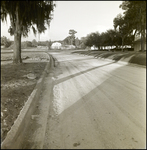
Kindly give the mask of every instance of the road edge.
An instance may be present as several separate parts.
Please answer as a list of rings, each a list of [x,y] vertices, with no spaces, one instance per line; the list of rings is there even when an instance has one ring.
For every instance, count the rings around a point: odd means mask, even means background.
[[[43,86],[44,79],[47,74],[49,69],[51,68],[53,64],[51,62],[51,57],[47,52],[49,59],[50,57],[49,61],[46,66],[39,80],[38,80],[36,85],[34,89],[30,95],[23,108],[20,112],[18,116],[10,130],[7,134],[7,135],[3,142],[2,140],[1,147],[1,149],[18,149],[21,144],[23,141],[22,139],[28,124],[30,123],[28,122],[31,117],[32,113],[33,113],[36,106],[35,104],[37,103],[39,96],[41,92],[42,84]]]
[[[39,111],[35,113],[34,117],[36,114],[38,115],[34,122],[35,125],[37,125],[37,128],[33,129],[34,131],[31,138],[29,136],[26,138],[27,140],[25,140],[23,145],[25,145],[27,141],[29,144],[29,146],[22,148],[29,149],[43,149],[44,142],[45,138],[46,131],[48,118],[49,117],[49,113],[50,105],[52,100],[53,86],[53,81],[52,77],[54,76],[54,67],[56,67],[58,63],[57,62],[56,58],[55,58],[50,54],[49,53],[50,57],[51,61],[50,60],[51,66],[50,70],[44,81],[44,85],[45,83],[46,85],[47,90],[43,90],[41,96],[41,100],[40,98],[39,103],[40,103],[38,109]],[[29,138],[31,140],[28,140]]]

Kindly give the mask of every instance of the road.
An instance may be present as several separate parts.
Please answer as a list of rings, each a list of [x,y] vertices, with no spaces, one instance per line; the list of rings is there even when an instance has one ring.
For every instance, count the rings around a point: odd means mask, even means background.
[[[95,59],[91,56],[84,56],[62,52],[50,52],[58,60],[59,64],[54,71],[53,84],[53,97],[50,106],[49,115],[48,117],[44,143],[43,148],[46,149],[135,149],[146,148],[146,68],[116,63],[107,61],[100,59]]]

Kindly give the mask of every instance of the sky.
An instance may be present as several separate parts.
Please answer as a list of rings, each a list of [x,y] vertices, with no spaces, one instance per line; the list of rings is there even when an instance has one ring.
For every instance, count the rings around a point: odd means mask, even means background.
[[[40,35],[40,41],[45,41],[49,40],[53,41],[64,40],[68,35],[69,37],[69,29],[73,29],[78,32],[74,35],[80,39],[82,37],[86,37],[88,33],[89,34],[93,32],[97,32],[97,30],[100,34],[101,32],[105,32],[110,29],[113,29],[113,20],[119,13],[123,14],[123,10],[119,7],[121,3],[122,5],[122,1],[56,1],[56,6],[53,13],[53,18],[51,21],[50,26],[45,32]],[[9,32],[8,34],[8,29],[10,25],[9,17],[6,23],[1,22],[1,36],[5,36],[11,40],[14,40],[14,36],[10,36]],[[35,37],[32,31],[30,31],[27,38],[22,38],[22,41],[32,41],[34,38],[37,42],[39,40],[39,36],[37,34],[36,37]]]

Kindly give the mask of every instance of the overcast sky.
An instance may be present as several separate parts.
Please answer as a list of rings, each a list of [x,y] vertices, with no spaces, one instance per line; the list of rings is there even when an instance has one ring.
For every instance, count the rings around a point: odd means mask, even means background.
[[[121,1],[56,1],[56,5],[55,9],[53,13],[53,20],[51,21],[50,28],[44,33],[40,35],[40,41],[44,41],[49,40],[53,41],[58,40],[63,40],[70,34],[68,34],[70,29],[75,29],[73,30],[77,31],[76,35],[79,39],[82,37],[84,37],[92,32],[97,32],[95,31],[101,32],[99,33],[104,32],[109,29],[113,29],[113,20],[119,13],[123,14],[123,10],[118,6],[123,2]],[[1,23],[1,36],[5,36],[11,40],[14,40],[14,37],[9,35],[8,30],[10,23],[8,19],[7,23]],[[38,42],[38,35],[34,36],[34,35],[31,30],[28,37],[26,38],[22,38],[22,41],[31,41],[35,38]]]

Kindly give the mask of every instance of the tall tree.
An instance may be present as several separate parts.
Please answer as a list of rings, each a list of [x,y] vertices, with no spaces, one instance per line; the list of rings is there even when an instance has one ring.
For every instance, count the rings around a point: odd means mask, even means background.
[[[80,45],[80,39],[79,41],[78,36],[75,40],[75,44],[76,48]]]
[[[135,30],[134,34],[134,38],[137,32],[141,34],[141,50],[144,50],[145,48],[145,40],[146,24],[146,1],[123,1],[121,5],[120,6],[124,11],[125,9],[124,14],[124,18],[128,23],[131,27],[132,33],[133,31],[134,30]]]
[[[70,44],[73,45],[75,45],[75,34],[78,32],[72,29],[69,30],[69,31],[71,42]]]
[[[93,46],[97,47],[99,50],[101,47],[101,37],[99,32],[95,32],[95,33],[88,34],[86,38],[86,43],[85,41],[86,46],[91,46],[89,47]]]
[[[50,39],[47,43],[48,49],[49,51],[51,49],[52,41]]]
[[[10,35],[14,35],[14,45],[13,62],[17,64],[18,63],[22,63],[21,54],[21,37],[24,36],[24,37],[28,36],[28,32],[30,31],[31,27],[35,35],[36,34],[38,30],[38,33],[42,33],[43,32],[47,29],[45,25],[47,24],[49,26],[52,18],[51,13],[54,9],[55,3],[54,5],[53,1],[1,1],[1,20],[3,21],[7,21],[7,17],[9,14],[11,25],[9,29]]]
[[[80,45],[78,46],[82,49],[85,49],[86,47],[86,37],[81,37],[80,41]]]
[[[111,46],[116,45],[117,45],[116,40],[116,36],[118,39],[117,35],[118,35],[116,30],[110,29],[106,31],[107,39],[109,39],[108,42],[109,46],[113,47]]]
[[[69,36],[67,37],[63,40],[64,45],[71,45],[71,36]]]
[[[130,28],[129,24],[124,18],[121,14],[118,14],[116,18],[115,17],[113,21],[114,25],[114,26],[115,31],[118,27],[118,30],[122,39],[122,50],[123,52],[124,40],[127,36],[128,36],[130,32]]]

